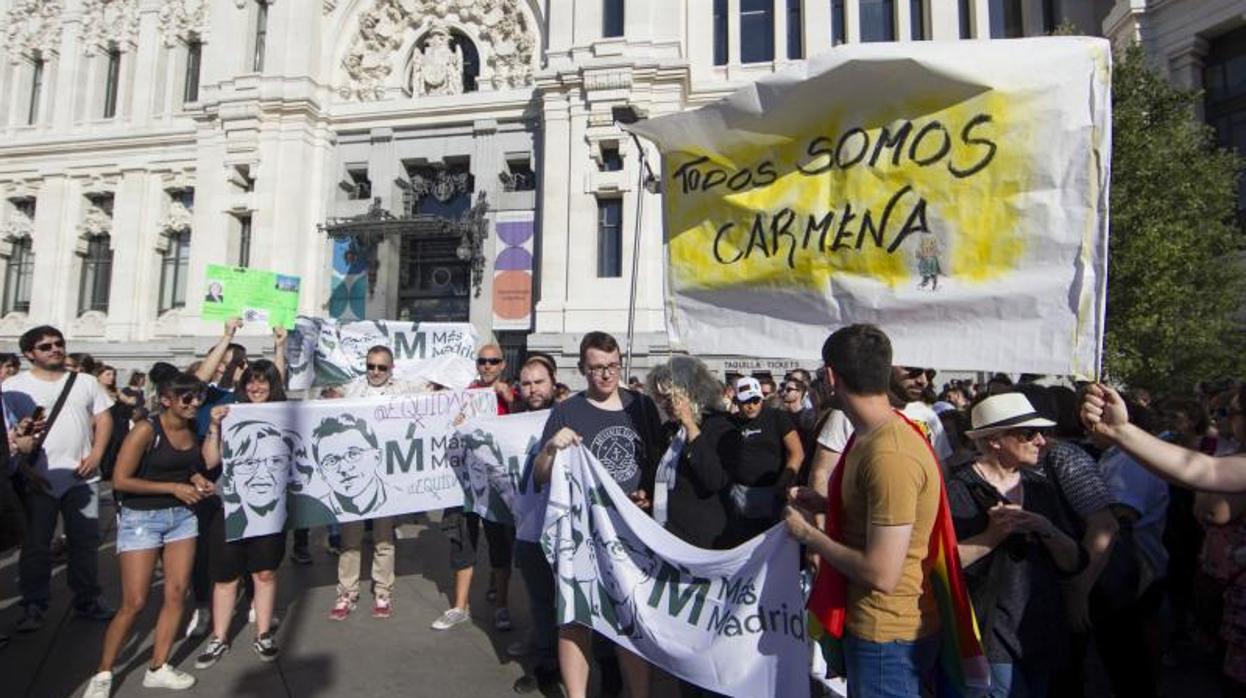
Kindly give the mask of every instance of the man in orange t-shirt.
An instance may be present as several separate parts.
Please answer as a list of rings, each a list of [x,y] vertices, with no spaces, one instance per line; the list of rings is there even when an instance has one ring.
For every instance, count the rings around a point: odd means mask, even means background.
[[[938,648],[938,614],[930,583],[929,543],[940,501],[939,467],[923,437],[892,408],[887,393],[891,377],[892,349],[887,335],[873,325],[854,325],[837,330],[825,342],[822,352],[826,372],[854,429],[855,440],[838,467],[844,467],[840,502],[841,540],[833,540],[810,524],[805,515],[790,506],[786,520],[792,535],[847,578],[847,613],[843,645],[850,697],[920,696],[931,684]],[[811,513],[826,512],[826,499],[809,488],[793,488],[789,495],[794,506]]]

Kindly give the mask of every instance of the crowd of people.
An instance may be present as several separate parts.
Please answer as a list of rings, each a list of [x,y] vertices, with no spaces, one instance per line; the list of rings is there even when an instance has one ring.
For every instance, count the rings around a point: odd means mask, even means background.
[[[1217,655],[1224,696],[1246,696],[1246,573],[1246,386],[1227,380],[1198,385],[1189,395],[1159,397],[1044,376],[996,374],[981,384],[953,380],[936,389],[933,369],[892,365],[890,340],[876,327],[855,324],[829,334],[817,370],[719,379],[697,358],[675,355],[624,386],[621,348],[609,333],[585,334],[575,368],[588,387],[575,393],[559,382],[555,357],[528,351],[513,377],[499,345],[478,348],[474,387],[495,390],[498,414],[550,409],[544,432],[526,467],[535,486],[516,498],[513,527],[456,508],[441,513],[453,583],[447,609],[430,626],[444,632],[472,620],[469,599],[483,529],[490,571],[487,596],[496,630],[511,631],[511,567],[518,568],[532,623],[507,651],[531,659],[516,691],[586,696],[591,668],[598,665],[604,693],[649,696],[652,668],[643,657],[601,641],[587,626],[556,624],[554,573],[540,546],[542,509],[557,452],[582,443],[634,501],[677,537],[700,548],[727,550],[781,523],[803,547],[807,579],[819,571],[845,585],[842,663],[814,662],[815,686],[832,670],[845,674],[851,696],[913,696],[936,691],[939,611],[931,592],[930,539],[938,525],[951,525],[990,672],[989,696],[1082,696],[1093,656],[1115,696],[1158,696],[1159,671],[1185,647]],[[117,370],[68,350],[61,331],[45,325],[20,338],[20,355],[0,356],[0,390],[8,434],[0,449],[14,476],[0,478],[0,546],[20,545],[18,633],[34,633],[46,622],[53,560],[65,557],[74,614],[109,624],[86,698],[111,695],[114,663],[151,594],[157,563],[163,572],[162,601],[144,686],[186,690],[196,677],[167,663],[178,635],[205,641],[193,667],[206,672],[229,651],[231,619],[241,597],[255,628],[252,648],[260,662],[278,659],[277,583],[291,536],[291,563],[310,564],[308,528],[233,540],[223,501],[239,502],[238,483],[221,476],[223,460],[235,463],[232,478],[275,488],[280,469],[294,467],[276,430],[223,439],[222,426],[232,404],[285,402],[285,330],[273,331],[273,359],[249,359],[234,319],[205,358],[183,369],[161,361],[117,385]],[[395,530],[403,515],[336,524],[360,499],[340,496],[323,508],[329,544],[337,556],[337,594],[327,618],[344,622],[359,606],[365,533],[371,538],[371,616],[381,622],[395,615]],[[322,390],[318,398],[401,396],[441,388],[400,379],[389,347],[375,346],[367,352],[365,374],[352,383]],[[116,507],[120,605],[115,611],[99,588],[101,478],[110,482]],[[350,479],[352,450],[345,449],[319,465]],[[713,695],[682,682],[684,696]],[[345,423],[327,439],[356,433]]]

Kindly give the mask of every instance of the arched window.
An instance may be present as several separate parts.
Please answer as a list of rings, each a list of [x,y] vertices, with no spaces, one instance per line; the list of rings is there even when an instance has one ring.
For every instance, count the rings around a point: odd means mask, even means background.
[[[80,316],[89,311],[108,312],[113,253],[109,234],[94,235],[88,239],[86,251],[82,256],[82,264],[78,310]]]
[[[451,30],[451,51],[461,49],[463,57],[463,92],[473,92],[477,90],[477,81],[480,71],[480,61],[478,52],[470,38],[458,30]]]
[[[34,263],[33,244],[31,238],[25,237],[12,241],[5,276],[5,282],[2,311],[6,315],[12,312],[28,313],[30,309],[31,293],[33,282]]]

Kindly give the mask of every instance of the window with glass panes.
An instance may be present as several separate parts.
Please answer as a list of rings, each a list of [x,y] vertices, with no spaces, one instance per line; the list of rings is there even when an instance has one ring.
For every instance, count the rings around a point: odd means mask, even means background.
[[[597,277],[622,277],[622,235],[621,224],[622,200],[617,198],[598,198],[598,232]]]
[[[109,235],[103,234],[89,238],[86,251],[82,258],[82,265],[79,291],[78,314],[80,315],[89,311],[108,312],[113,254]]]
[[[752,63],[770,61],[774,60],[774,42],[773,11],[771,0],[740,0],[740,54],[742,63]]]
[[[30,307],[34,267],[33,242],[29,237],[16,239],[11,242],[11,251],[7,260],[3,301],[3,315],[14,312],[29,313]]]
[[[162,313],[170,309],[185,307],[190,250],[190,230],[169,235],[167,250],[162,254],[160,290],[158,309]]]
[[[895,0],[858,0],[859,21],[861,41],[866,42],[892,41],[896,40],[895,29]]]

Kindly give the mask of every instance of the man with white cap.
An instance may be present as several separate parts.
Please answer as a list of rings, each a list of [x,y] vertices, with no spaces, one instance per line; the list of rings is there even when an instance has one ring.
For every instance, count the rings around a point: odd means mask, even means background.
[[[1055,486],[1038,471],[1045,430],[1057,424],[1041,416],[1024,394],[1014,392],[990,396],[972,410],[972,429],[965,433],[978,450],[974,461],[948,477],[947,494],[965,577],[982,629],[982,644],[991,669],[991,695],[1048,695],[1051,678],[1067,661],[1068,639],[1061,585],[1062,579],[1086,566],[1087,556],[1074,539]]]
[[[729,529],[727,533],[728,545],[735,545],[763,532],[779,520],[784,492],[795,482],[804,459],[804,453],[799,434],[787,412],[765,405],[762,386],[756,377],[742,377],[736,383],[735,402],[739,411],[732,416],[734,431],[724,437],[724,451],[731,454],[722,464],[734,483],[728,490]]]

